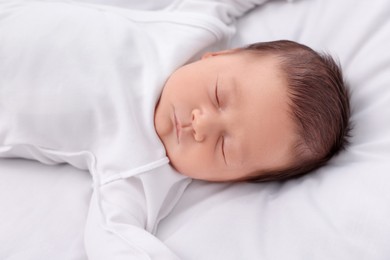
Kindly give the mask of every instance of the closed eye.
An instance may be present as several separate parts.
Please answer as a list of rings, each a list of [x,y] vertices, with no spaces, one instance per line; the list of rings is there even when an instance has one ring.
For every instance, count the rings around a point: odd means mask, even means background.
[[[215,96],[216,102],[219,108],[220,106],[220,102],[218,92],[218,77],[216,82],[215,89]]]
[[[224,143],[225,139],[224,136],[221,136],[221,140],[222,138],[221,143],[221,148],[222,154],[225,164],[227,164],[225,153],[224,149],[225,147]]]

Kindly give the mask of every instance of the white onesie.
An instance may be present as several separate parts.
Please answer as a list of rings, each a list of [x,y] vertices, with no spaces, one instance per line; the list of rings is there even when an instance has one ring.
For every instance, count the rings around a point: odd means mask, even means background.
[[[233,32],[234,19],[264,0],[230,1],[205,0],[177,1],[167,9],[156,11],[138,11],[93,4],[85,4],[74,1],[20,1],[10,0],[0,2],[0,157],[15,157],[33,159],[48,164],[68,163],[76,167],[91,171],[94,191],[92,196],[85,235],[85,245],[89,259],[179,259],[176,255],[152,235],[156,230],[158,222],[169,213],[190,181],[171,168],[163,146],[155,132],[153,120],[155,106],[165,81],[173,71],[209,48],[217,45],[222,46]]]

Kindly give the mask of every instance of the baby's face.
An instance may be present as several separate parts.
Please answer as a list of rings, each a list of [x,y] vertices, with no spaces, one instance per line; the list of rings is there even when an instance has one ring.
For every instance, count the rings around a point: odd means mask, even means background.
[[[205,55],[201,60],[182,67],[172,74],[166,83],[155,112],[155,125],[157,133],[164,145],[168,156],[173,167],[182,174],[197,179],[212,181],[233,181],[247,177],[253,172],[266,170],[279,169],[289,165],[292,160],[292,148],[296,138],[296,133],[292,119],[290,118],[286,82],[279,68],[276,57],[270,56],[257,56],[244,52],[221,52]]]

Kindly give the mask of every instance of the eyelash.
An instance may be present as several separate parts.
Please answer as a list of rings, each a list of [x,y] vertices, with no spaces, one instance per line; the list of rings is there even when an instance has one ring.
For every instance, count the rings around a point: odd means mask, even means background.
[[[217,80],[215,88],[215,96],[216,102],[218,107],[220,107],[220,102],[218,92],[218,80]]]
[[[215,96],[216,102],[218,107],[220,108],[220,102],[218,94],[218,77],[217,80],[215,87]],[[226,165],[226,159],[224,149],[224,136],[221,136],[222,140],[221,141],[221,149],[223,158],[225,162]]]
[[[226,165],[226,159],[224,149],[224,136],[221,136],[222,140],[221,141],[221,149],[223,158],[225,162]]]

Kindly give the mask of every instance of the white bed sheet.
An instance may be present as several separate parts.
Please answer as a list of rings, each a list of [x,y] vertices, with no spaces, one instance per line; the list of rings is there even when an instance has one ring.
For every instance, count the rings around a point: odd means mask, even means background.
[[[79,170],[69,165],[63,165],[49,166],[33,161],[18,159],[0,159],[0,260],[13,259],[17,260],[38,259],[82,260],[86,258],[84,247],[84,228],[92,190],[92,181],[89,172]]]
[[[390,2],[386,0],[363,1],[347,0],[300,0],[290,4],[278,1],[270,3],[251,12],[239,21],[237,35],[232,42],[232,47],[255,41],[265,41],[283,38],[300,41],[316,49],[323,49],[338,55],[351,84],[353,117],[355,126],[351,147],[335,159],[327,166],[306,177],[284,183],[256,184],[214,184],[194,181],[170,216],[161,222],[157,236],[175,252],[184,259],[389,259],[390,215],[390,87],[390,53],[387,46],[390,41]],[[31,161],[0,159],[0,259],[86,259],[83,247],[83,228],[91,191],[89,174],[67,165],[47,166]]]

